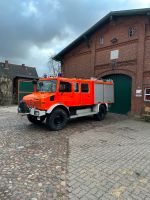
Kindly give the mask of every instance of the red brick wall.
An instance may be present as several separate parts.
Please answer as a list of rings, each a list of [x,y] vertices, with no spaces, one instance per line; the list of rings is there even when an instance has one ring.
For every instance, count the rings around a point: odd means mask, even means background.
[[[71,51],[65,56],[63,60],[62,71],[64,76],[69,77],[89,77],[91,72],[91,49],[87,47],[86,43],[84,41],[83,43]],[[85,72],[86,70],[86,74]]]
[[[91,37],[89,41],[89,45],[84,41],[68,53],[64,57],[62,61],[62,72],[65,77],[74,77],[74,76],[86,78],[91,76],[100,77],[111,74],[118,73],[126,74],[132,77],[132,105],[131,112],[138,114],[142,112],[145,104],[144,97],[136,97],[136,89],[141,89],[144,91],[144,87],[150,87],[150,27],[149,22],[146,16],[135,16],[133,17],[122,17],[107,24],[95,32]],[[110,58],[110,52],[113,50],[119,50],[119,57],[116,61],[115,70],[112,66]],[[129,27],[135,27],[135,34],[129,39],[128,32]],[[100,36],[104,36],[104,44],[100,44]],[[114,36],[118,40],[114,45],[111,41]]]

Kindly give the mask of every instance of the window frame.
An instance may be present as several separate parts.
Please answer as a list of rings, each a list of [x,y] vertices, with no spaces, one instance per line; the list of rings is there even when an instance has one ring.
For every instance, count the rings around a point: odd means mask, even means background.
[[[58,83],[57,79],[52,79],[50,80],[39,80],[37,83],[37,91],[40,92],[49,92],[53,93],[57,92],[57,87]],[[51,91],[45,90],[40,90],[39,91],[38,86],[41,86],[38,84],[43,83],[43,84],[47,83],[46,84],[51,82],[56,82],[52,84],[54,85],[55,83],[55,90]]]
[[[81,83],[81,92],[84,93],[89,93],[90,90],[89,83]],[[88,87],[88,91],[82,91],[82,85],[87,85]]]
[[[128,37],[131,38],[135,35],[135,31],[136,31],[135,27],[129,27],[128,30]]]
[[[74,82],[73,85],[73,89],[74,93],[79,93],[80,91],[79,82]],[[75,84],[79,85],[78,86],[78,91],[75,91]]]
[[[61,93],[71,93],[72,91],[72,83],[71,83],[67,81],[61,81],[60,80],[59,85],[58,91]],[[61,83],[65,83],[70,84],[70,91],[66,91],[60,90],[60,87]]]
[[[99,41],[100,45],[103,45],[104,43],[104,36],[102,35],[100,35]]]
[[[150,93],[146,93],[146,90],[150,90],[150,86],[149,88],[145,88],[144,91],[144,101],[149,102],[150,102],[150,100],[146,99],[146,96],[150,96]]]

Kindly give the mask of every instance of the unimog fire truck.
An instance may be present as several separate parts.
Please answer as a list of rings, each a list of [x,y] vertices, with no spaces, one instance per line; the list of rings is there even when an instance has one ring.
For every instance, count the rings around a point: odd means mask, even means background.
[[[95,119],[99,120],[99,121],[104,119],[106,114],[108,110],[108,105],[114,102],[114,86],[113,81],[109,80],[81,79],[72,78],[54,77],[49,77],[45,78],[40,78],[38,81],[34,80],[32,84],[35,84],[35,90],[32,94],[24,96],[18,107],[19,113],[23,113],[27,115],[28,120],[32,123],[38,124],[44,122],[45,119],[47,127],[51,130],[59,130],[64,128],[67,123],[69,119],[86,116],[93,115]]]

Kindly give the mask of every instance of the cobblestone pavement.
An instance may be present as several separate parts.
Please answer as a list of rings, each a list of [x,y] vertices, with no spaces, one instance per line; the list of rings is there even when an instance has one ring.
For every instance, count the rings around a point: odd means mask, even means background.
[[[52,132],[47,130],[44,124],[40,126],[34,125],[27,121],[26,117],[22,117],[16,113],[17,107],[0,107],[0,200],[56,200],[64,200],[68,199],[68,193],[66,189],[66,176],[67,168],[68,146],[68,138],[75,133],[83,135],[85,131],[92,130],[101,126],[105,126],[108,124],[113,123],[119,120],[124,120],[124,117],[108,115],[107,119],[102,122],[97,122],[90,118],[85,118],[71,121],[65,129],[61,131],[57,132]],[[71,164],[74,159],[69,163]],[[70,170],[71,165],[69,165]],[[78,156],[78,150],[77,153]]]
[[[104,200],[150,200],[150,123],[148,123],[131,119],[124,119],[124,120],[101,127],[94,127],[92,129],[71,135],[69,141],[69,152],[67,184],[69,193],[69,200],[98,200],[96,199]]]
[[[104,200],[116,199],[114,200],[133,200],[150,199],[150,123],[128,119],[124,116],[108,114],[107,119],[99,123],[89,117],[76,120],[72,120],[64,130],[57,132],[52,132],[47,130],[44,124],[40,126],[34,125],[28,122],[26,118],[17,114],[16,107],[0,107],[0,200],[68,200],[68,196],[70,200],[82,199],[91,200],[97,199]]]
[[[6,108],[1,107],[0,110],[0,200],[39,200],[62,199],[67,199],[65,186],[66,182],[66,171],[67,149],[67,145],[68,137],[63,133],[61,134],[49,132],[43,125],[42,127],[30,124],[25,117],[20,117],[16,112],[16,107]]]

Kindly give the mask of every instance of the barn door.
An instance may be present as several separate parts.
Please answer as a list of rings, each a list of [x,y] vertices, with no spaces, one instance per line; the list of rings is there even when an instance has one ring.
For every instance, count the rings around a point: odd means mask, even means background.
[[[34,90],[34,83],[33,85],[32,80],[19,80],[18,83],[18,103],[19,103],[21,99],[22,101],[22,98],[26,95],[31,94]]]
[[[111,112],[116,113],[122,114],[126,114],[131,111],[131,95],[132,81],[131,77],[127,76],[128,75],[118,74],[114,74],[103,77],[103,78],[108,79],[112,79],[114,82],[114,97],[115,101],[112,105],[110,109]]]

